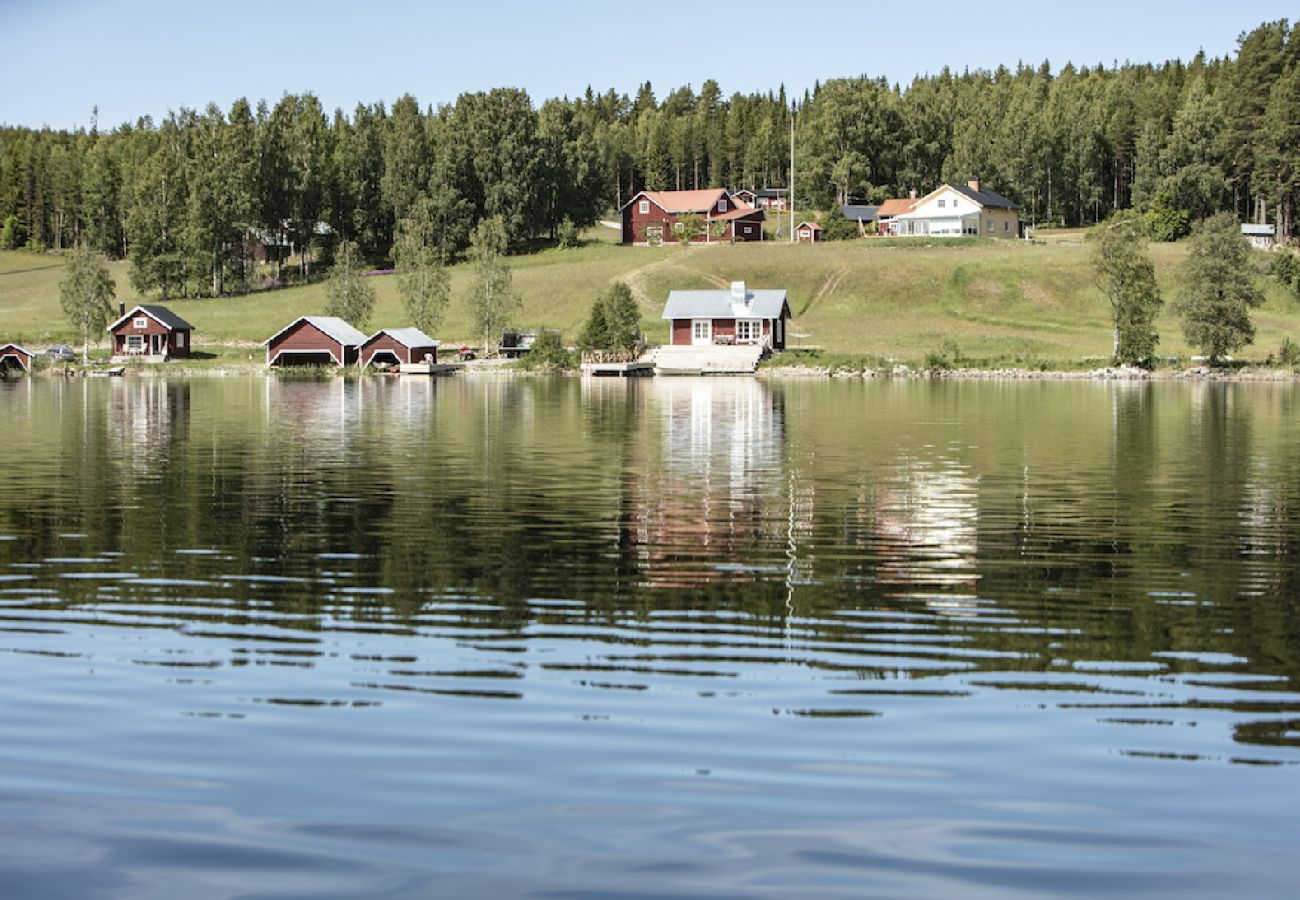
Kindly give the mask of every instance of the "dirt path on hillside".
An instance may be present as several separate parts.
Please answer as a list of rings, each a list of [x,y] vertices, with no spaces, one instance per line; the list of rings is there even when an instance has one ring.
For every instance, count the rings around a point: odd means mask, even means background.
[[[850,272],[850,268],[846,267],[833,271],[822,285],[798,313],[802,316],[817,303],[837,290],[843,280]]]

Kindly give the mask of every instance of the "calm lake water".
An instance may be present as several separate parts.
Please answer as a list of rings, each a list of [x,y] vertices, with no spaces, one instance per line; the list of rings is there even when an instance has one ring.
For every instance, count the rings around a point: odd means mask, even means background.
[[[597,897],[1294,896],[1300,857],[1300,388],[1276,385],[522,379],[435,380],[39,379],[0,384],[0,894],[6,897]]]

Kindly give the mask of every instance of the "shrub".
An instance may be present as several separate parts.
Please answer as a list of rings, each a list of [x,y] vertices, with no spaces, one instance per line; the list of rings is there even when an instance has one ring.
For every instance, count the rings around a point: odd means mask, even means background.
[[[944,342],[938,350],[932,350],[926,353],[924,368],[935,371],[947,371],[961,364],[963,357],[961,350],[954,341],[949,340]]]
[[[3,226],[0,230],[0,249],[7,250],[16,250],[23,246],[26,241],[26,235],[25,230],[16,215],[9,215],[4,221]]]
[[[580,244],[578,229],[571,219],[566,216],[557,227],[556,235],[558,247],[562,249],[572,249],[577,248]]]
[[[1164,242],[1172,242],[1187,235],[1190,231],[1190,216],[1187,210],[1174,208],[1171,201],[1165,193],[1159,192],[1144,215],[1145,229],[1152,240]]]
[[[1276,358],[1279,365],[1289,367],[1300,366],[1300,345],[1293,341],[1288,337],[1284,337]]]
[[[520,368],[536,371],[560,371],[574,368],[575,362],[574,355],[564,346],[560,332],[553,329],[541,329],[529,352],[522,357],[518,364]]]
[[[845,217],[840,207],[834,207],[827,215],[823,224],[823,235],[824,239],[833,241],[857,239],[860,235],[857,223]]]

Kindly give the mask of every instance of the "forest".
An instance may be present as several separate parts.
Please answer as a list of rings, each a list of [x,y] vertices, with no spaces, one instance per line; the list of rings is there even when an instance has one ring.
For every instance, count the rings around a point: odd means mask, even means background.
[[[305,278],[340,239],[355,242],[369,265],[390,265],[397,225],[418,209],[445,262],[463,251],[477,222],[499,216],[513,250],[522,251],[607,216],[640,189],[786,186],[790,170],[790,133],[793,119],[798,207],[823,210],[851,200],[875,201],[971,176],[1022,204],[1022,218],[1033,225],[1090,226],[1117,209],[1137,208],[1165,223],[1164,237],[1181,237],[1195,220],[1227,210],[1243,221],[1272,222],[1290,238],[1300,169],[1300,28],[1282,19],[1242,35],[1231,57],[1053,68],[1050,63],[920,76],[905,86],[866,76],[826,80],[797,98],[777,92],[726,95],[714,80],[657,95],[648,81],[632,97],[609,90],[535,103],[523,89],[510,88],[463,94],[452,104],[425,106],[410,95],[329,113],[312,93],[286,94],[278,100],[172,111],[160,122],[147,117],[107,130],[55,130],[0,126],[0,247],[60,250],[80,243],[129,262],[135,288],[166,297],[222,295]],[[253,264],[258,246],[271,249],[273,272]]]

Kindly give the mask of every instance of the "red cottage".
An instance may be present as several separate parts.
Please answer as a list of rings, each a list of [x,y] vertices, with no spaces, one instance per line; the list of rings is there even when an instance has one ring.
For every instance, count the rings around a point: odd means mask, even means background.
[[[799,242],[820,242],[823,238],[821,226],[814,222],[806,221],[796,226],[796,240]]]
[[[419,328],[407,327],[408,328],[383,329],[377,332],[365,341],[360,348],[360,362],[364,367],[379,362],[394,365],[425,363],[436,364],[439,342],[426,335]]]
[[[161,362],[176,358],[190,357],[193,326],[163,306],[141,305],[123,313],[124,306],[120,307],[120,318],[108,326],[112,342],[112,354],[116,362],[126,358],[142,358],[150,362]]]
[[[738,241],[762,241],[764,213],[740,201],[724,188],[687,191],[641,191],[622,207],[622,244],[645,244],[677,243],[684,227],[682,219],[691,214],[700,218],[701,233],[692,238],[692,242],[707,243]]]
[[[793,319],[785,290],[748,290],[744,282],[733,282],[728,290],[674,291],[670,293],[662,317],[670,322],[669,344],[678,346],[757,345],[768,349],[781,350],[785,348],[786,320]]]
[[[0,345],[0,373],[6,372],[11,369],[17,369],[24,372],[30,372],[32,355],[30,351],[16,344],[11,343],[4,345]]]
[[[365,335],[341,318],[322,316],[302,316],[266,341],[267,366],[312,365],[331,365],[345,366],[358,361],[360,346],[368,341]]]

